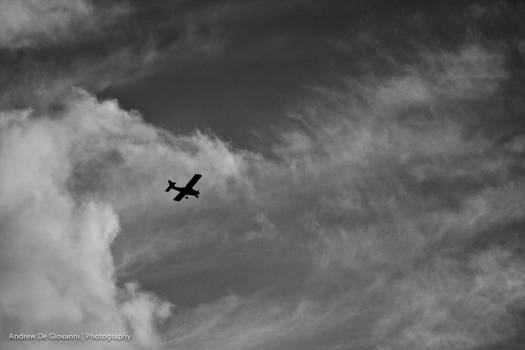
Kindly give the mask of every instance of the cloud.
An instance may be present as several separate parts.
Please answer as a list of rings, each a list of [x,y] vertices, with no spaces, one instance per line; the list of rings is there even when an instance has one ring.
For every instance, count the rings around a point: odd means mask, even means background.
[[[75,159],[81,150],[74,150],[76,142],[98,130],[118,128],[120,123],[132,122],[133,118],[122,112],[106,125],[96,123],[94,118],[88,123],[77,115],[54,118],[32,116],[30,111],[7,113],[2,114],[0,157],[2,168],[0,176],[0,192],[3,199],[0,211],[2,222],[0,232],[2,265],[8,267],[0,275],[0,325],[4,334],[21,330],[28,332],[72,332],[133,333],[135,337],[132,347],[154,348],[159,336],[155,331],[157,322],[168,316],[170,304],[132,286],[117,288],[111,246],[120,229],[118,215],[110,205],[92,198],[74,198],[67,187]],[[136,136],[146,137],[154,131],[146,127],[136,129]],[[9,343],[4,337],[2,348],[22,347],[24,345]],[[40,342],[39,348],[56,348],[57,344]],[[93,99],[93,113],[97,112],[97,105]],[[92,348],[106,347],[95,343]],[[102,113],[105,107],[101,105],[98,112]]]
[[[30,110],[9,111],[2,114],[0,121],[1,132],[0,162],[3,170],[0,175],[0,193],[4,200],[0,209],[2,247],[2,261],[9,269],[0,276],[0,309],[2,331],[7,332],[22,329],[27,332],[75,331],[115,333],[131,331],[136,348],[156,348],[161,343],[157,327],[170,316],[173,304],[142,289],[132,280],[119,287],[116,274],[114,252],[125,251],[119,258],[119,264],[140,261],[147,264],[180,245],[197,244],[189,242],[184,234],[157,237],[148,225],[136,225],[134,229],[122,230],[121,221],[131,222],[150,211],[158,210],[160,222],[173,213],[173,208],[165,206],[167,197],[158,187],[164,187],[166,175],[172,173],[174,164],[180,177],[188,177],[197,170],[205,174],[207,180],[201,188],[211,199],[230,206],[235,199],[231,192],[232,186],[249,186],[242,178],[246,165],[244,152],[233,152],[228,145],[213,137],[199,133],[176,136],[145,123],[138,113],[123,111],[115,101],[100,101],[79,89],[73,91],[58,109],[50,116],[36,114]],[[207,225],[200,228],[196,227],[196,242],[210,236]],[[187,210],[195,205],[189,201],[181,203]],[[180,210],[174,217],[179,220],[185,214]],[[42,348],[56,344],[41,343]],[[10,349],[16,344],[4,343]],[[205,210],[212,211],[217,209],[213,206]],[[121,241],[116,240],[119,235],[124,235]]]
[[[0,104],[5,108],[28,106],[41,112],[67,98],[72,87],[80,87],[94,93],[113,87],[131,83],[167,70],[178,70],[193,59],[210,57],[220,52],[226,44],[219,30],[209,23],[201,23],[181,9],[179,4],[157,4],[152,14],[148,3],[136,8],[125,2],[62,1],[21,1],[1,0],[0,5],[0,55],[5,66],[0,75]],[[169,14],[169,23],[155,21],[149,18]]]
[[[281,135],[281,142],[274,145],[275,161],[245,155],[247,174],[254,196],[230,212],[244,214],[235,221],[239,226],[217,226],[226,217],[210,215],[198,221],[236,247],[230,253],[242,254],[239,263],[247,264],[253,245],[278,250],[281,254],[255,255],[256,263],[278,266],[259,288],[250,292],[262,297],[259,302],[267,311],[273,306],[287,310],[277,321],[291,326],[279,327],[283,332],[243,338],[242,344],[221,341],[234,338],[233,334],[252,334],[249,322],[234,323],[235,330],[213,328],[175,333],[169,344],[187,344],[188,334],[195,343],[200,337],[204,347],[219,343],[226,348],[287,348],[465,349],[506,342],[514,336],[525,297],[521,289],[525,265],[520,257],[521,241],[517,237],[524,212],[523,179],[512,171],[522,163],[506,147],[496,147],[497,133],[484,132],[472,135],[468,132],[473,117],[460,107],[462,102],[472,102],[474,90],[479,98],[493,98],[506,78],[502,57],[483,48],[467,46],[454,55],[438,53],[407,76],[370,83],[348,81],[346,90],[320,90],[319,96],[294,115],[296,123]],[[257,329],[266,329],[265,314],[244,299],[234,304],[257,318]],[[308,273],[280,277],[281,269],[290,269],[292,260],[307,266]],[[225,256],[219,254],[206,264],[201,268],[212,266],[218,272]],[[314,311],[297,316],[292,310],[307,301]],[[270,295],[285,295],[293,300],[285,307]],[[221,309],[202,319],[222,319],[227,312]],[[434,65],[439,60],[461,62],[461,70],[455,65]],[[443,77],[453,77],[453,84],[442,87]],[[263,279],[264,269],[253,268],[251,272]],[[479,66],[480,57],[490,57],[490,64]],[[210,310],[223,302],[208,301]],[[244,284],[231,283],[245,294]],[[295,280],[301,287],[294,288],[287,279]],[[191,315],[174,313],[182,321]],[[238,243],[245,232],[248,243]],[[190,230],[191,223],[175,230]],[[476,115],[478,121],[486,116]]]
[[[504,149],[495,146],[497,131],[468,136],[471,117],[455,104],[479,98],[492,98],[506,77],[502,64],[503,58],[478,47],[466,47],[456,55],[437,55],[427,62],[441,61],[443,66],[411,71],[408,76],[392,79],[373,85],[349,80],[346,91],[321,90],[322,98],[305,108],[300,118],[307,127],[307,132],[292,131],[283,136],[283,144],[276,149],[296,181],[291,185],[312,190],[301,190],[307,203],[303,211],[302,240],[311,239],[321,275],[343,280],[337,283],[349,289],[338,296],[358,294],[365,305],[374,300],[375,335],[369,338],[368,346],[380,349],[469,349],[504,341],[513,336],[520,318],[514,315],[522,308],[525,295],[520,292],[525,265],[510,242],[501,248],[493,235],[509,238],[518,233],[510,223],[522,222],[525,207],[522,176],[509,175],[521,163]],[[353,349],[352,339],[341,346]],[[453,85],[441,85],[452,76]],[[461,68],[445,62],[461,62]],[[338,308],[334,315],[346,312]],[[319,277],[326,284],[331,279]],[[478,121],[486,116],[477,114]],[[362,332],[371,329],[364,325]]]
[[[474,255],[465,261],[465,265],[461,269],[456,261],[452,260],[435,262],[417,273],[415,279],[405,281],[401,287],[396,309],[390,318],[383,319],[378,330],[383,340],[380,349],[405,349],[409,348],[440,349],[457,349],[474,348],[503,341],[513,333],[518,320],[511,309],[524,307],[525,295],[523,291],[525,266],[506,251],[496,248]]]
[[[76,39],[76,36],[96,32],[104,26],[109,19],[127,12],[123,6],[110,6],[104,9],[97,8],[93,2],[89,0],[74,1],[54,0],[49,1],[31,0],[26,1],[2,0],[0,4],[0,47],[9,48],[38,47]]]

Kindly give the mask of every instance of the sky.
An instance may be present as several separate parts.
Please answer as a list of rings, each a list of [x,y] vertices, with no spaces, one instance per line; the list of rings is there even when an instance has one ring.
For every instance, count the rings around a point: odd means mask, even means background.
[[[263,350],[518,350],[525,344],[525,9],[524,1],[278,1],[0,0],[0,348],[9,350],[48,349]],[[131,342],[9,341],[10,332],[132,334]],[[195,173],[202,174],[199,197],[176,202],[165,191],[168,179],[184,184]]]

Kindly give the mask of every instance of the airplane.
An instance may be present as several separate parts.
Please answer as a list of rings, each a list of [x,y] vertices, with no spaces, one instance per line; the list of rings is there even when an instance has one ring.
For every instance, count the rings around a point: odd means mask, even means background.
[[[173,189],[179,191],[176,197],[173,198],[174,201],[180,201],[184,198],[188,199],[190,195],[198,198],[199,194],[198,190],[193,189],[193,187],[202,176],[201,174],[195,174],[184,187],[179,187],[175,186],[176,183],[168,179],[168,186],[165,190],[166,193]]]

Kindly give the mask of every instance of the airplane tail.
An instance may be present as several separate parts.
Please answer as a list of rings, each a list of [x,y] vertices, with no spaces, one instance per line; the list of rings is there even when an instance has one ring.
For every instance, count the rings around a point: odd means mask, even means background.
[[[168,180],[169,185],[168,186],[165,190],[165,192],[169,192],[172,188],[173,190],[176,183],[170,180]]]

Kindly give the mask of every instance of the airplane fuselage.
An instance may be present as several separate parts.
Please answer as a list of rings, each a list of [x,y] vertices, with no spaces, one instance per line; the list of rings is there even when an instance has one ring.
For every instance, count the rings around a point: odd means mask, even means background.
[[[193,196],[197,198],[199,197],[199,191],[192,188],[201,177],[203,175],[197,174],[196,173],[184,187],[175,186],[175,182],[170,180],[168,180],[168,186],[165,190],[167,193],[171,190],[175,190],[179,192],[179,193],[174,199],[175,201],[179,201],[183,198],[189,198],[189,196]]]
[[[198,196],[199,192],[198,190],[194,190],[193,188],[181,187],[176,186],[172,186],[173,189],[179,191],[179,192],[183,192],[187,195],[192,196]]]

